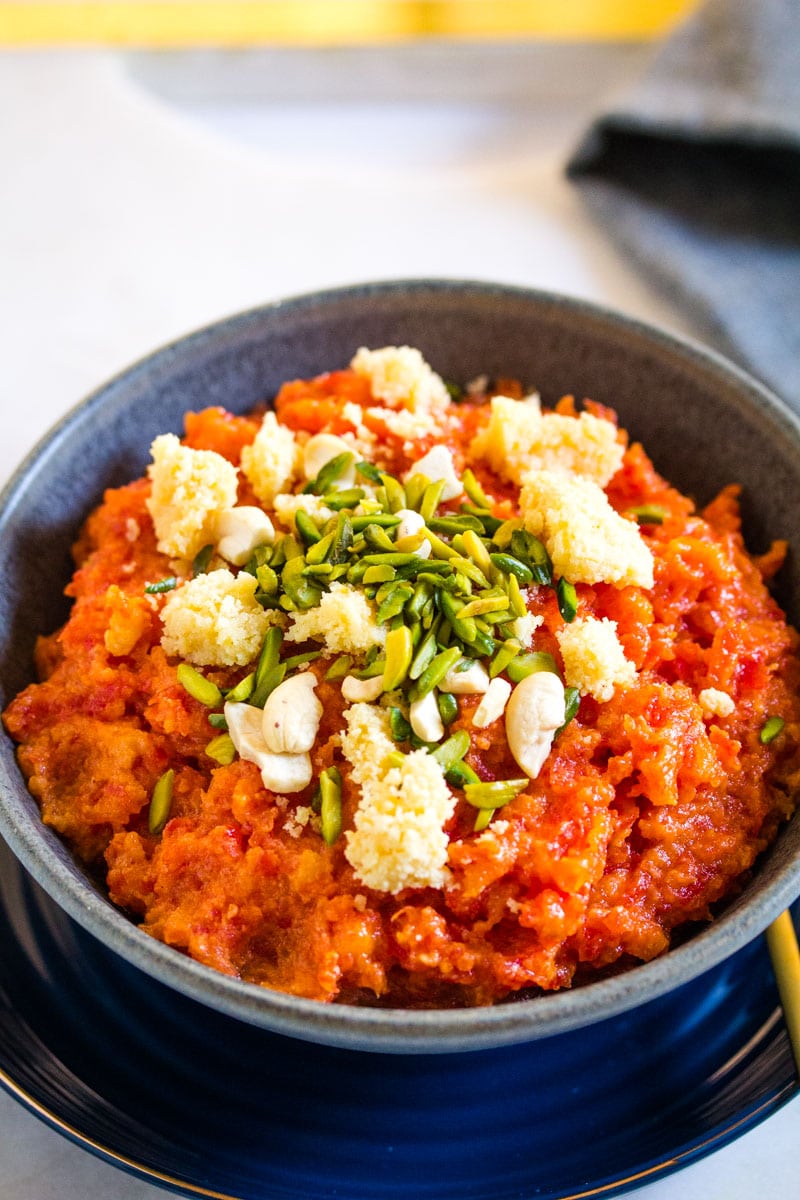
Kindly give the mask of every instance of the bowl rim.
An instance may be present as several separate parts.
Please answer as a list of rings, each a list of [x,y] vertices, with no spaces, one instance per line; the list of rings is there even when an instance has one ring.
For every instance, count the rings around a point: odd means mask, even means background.
[[[220,974],[148,935],[76,874],[55,851],[58,836],[42,823],[35,825],[23,808],[22,795],[28,792],[17,765],[11,740],[3,728],[0,738],[0,834],[32,877],[72,919],[133,965],[186,995],[229,1016],[277,1033],[349,1049],[396,1053],[434,1053],[484,1049],[546,1037],[610,1018],[673,990],[718,964],[758,936],[800,894],[800,854],[775,870],[764,890],[739,908],[734,902],[717,920],[663,956],[580,987],[481,1008],[420,1010],[328,1004],[271,990]],[[30,477],[95,410],[148,377],[168,374],[203,348],[276,317],[379,297],[413,297],[431,293],[481,301],[497,297],[563,313],[626,333],[733,388],[740,406],[756,404],[800,449],[800,419],[779,397],[735,364],[704,345],[592,301],[535,288],[468,279],[410,278],[354,284],[306,292],[253,307],[206,324],[155,349],[112,376],[64,414],[29,451],[0,493],[0,536],[11,522]]]

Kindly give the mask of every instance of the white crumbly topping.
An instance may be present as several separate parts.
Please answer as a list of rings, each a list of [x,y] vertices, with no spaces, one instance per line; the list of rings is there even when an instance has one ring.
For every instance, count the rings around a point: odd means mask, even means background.
[[[265,413],[262,424],[252,444],[243,448],[241,458],[241,467],[259,500],[267,507],[272,507],[275,497],[286,490],[297,472],[298,449],[293,432],[279,422],[272,411]]]
[[[382,422],[389,433],[406,442],[413,442],[437,431],[438,427],[437,422],[429,412],[411,412],[405,409],[397,411],[378,407],[371,407],[366,410],[370,416]]]
[[[591,480],[556,470],[535,470],[527,475],[520,494],[520,509],[525,528],[544,542],[551,557],[556,575],[574,582],[588,583],[607,582],[619,587],[634,585],[649,588],[653,586],[653,555],[641,536],[638,524],[621,516],[613,509],[601,488]]]
[[[623,648],[618,638],[616,622],[606,618],[585,617],[576,619],[562,628],[556,635],[564,664],[564,677],[567,685],[578,688],[581,695],[591,695],[600,701],[608,701],[613,695],[616,687],[632,684],[637,674],[634,664],[626,658]]]
[[[293,810],[287,810],[284,820],[283,828],[292,838],[296,838],[300,837],[306,825],[308,825],[312,817],[312,808],[300,805]]]
[[[297,642],[309,640],[324,641],[327,651],[333,654],[348,653],[356,655],[363,654],[374,645],[383,645],[386,637],[386,628],[377,624],[374,611],[369,601],[361,589],[337,581],[330,585],[330,590],[323,594],[318,605],[306,611],[291,614],[291,623],[286,633],[287,640]]]
[[[216,514],[236,504],[238,477],[236,468],[218,453],[206,450],[196,450],[183,445],[176,435],[168,433],[155,438],[151,447],[152,462],[148,470],[152,488],[146,503],[153,520],[160,551],[176,559],[192,559],[203,546],[213,541],[213,525]]]
[[[514,619],[511,623],[511,628],[513,632],[513,636],[518,639],[524,648],[528,649],[532,646],[535,631],[543,622],[545,618],[541,615],[528,613],[525,615]]]
[[[476,457],[485,458],[495,472],[510,481],[521,485],[529,471],[547,468],[560,469],[591,479],[601,487],[605,486],[620,467],[624,452],[613,423],[586,413],[573,416],[552,413],[542,414],[535,396],[519,402],[500,395],[491,400],[491,413],[487,426],[476,435],[469,450]]]
[[[444,827],[453,813],[456,801],[445,782],[441,769],[435,759],[422,749],[403,756],[401,766],[387,766],[386,758],[395,748],[388,735],[388,714],[382,709],[364,704],[356,704],[346,711],[347,732],[342,735],[342,751],[353,767],[352,778],[361,786],[361,798],[354,820],[354,830],[347,833],[346,856],[361,882],[376,890],[395,894],[407,887],[442,887],[447,881],[448,839]]]
[[[245,666],[258,656],[268,626],[286,618],[272,610],[265,611],[255,598],[257,580],[246,572],[235,575],[226,569],[218,569],[190,580],[169,594],[162,610],[164,628],[161,641],[166,653],[199,665]]]
[[[525,472],[530,469],[529,454],[538,437],[542,419],[540,407],[536,396],[523,402],[497,394],[491,399],[489,420],[485,427],[475,436],[470,445],[470,455],[474,458],[485,459],[493,470],[502,477],[513,482],[520,483]]]
[[[351,400],[342,405],[341,418],[353,426],[353,432],[347,431],[342,435],[360,458],[371,459],[374,454],[377,440],[376,436],[363,422],[364,412],[360,406]]]
[[[445,384],[427,363],[418,349],[407,346],[390,346],[374,350],[361,347],[349,364],[354,371],[369,381],[373,395],[391,409],[405,408],[415,413],[427,413],[445,410],[450,400]]]
[[[702,689],[698,696],[698,701],[706,716],[724,718],[730,716],[735,710],[735,702],[729,694],[713,687]]]
[[[324,504],[321,498],[310,493],[304,494],[280,493],[274,497],[273,502],[274,511],[280,523],[288,530],[293,530],[295,526],[295,519],[298,511],[302,510],[319,525],[324,524],[330,517],[334,515],[333,510]]]

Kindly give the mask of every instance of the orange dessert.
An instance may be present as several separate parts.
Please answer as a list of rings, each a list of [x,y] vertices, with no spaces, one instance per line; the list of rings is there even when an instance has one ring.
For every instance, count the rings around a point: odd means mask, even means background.
[[[735,485],[701,512],[659,476],[641,446],[629,443],[611,410],[565,397],[551,413],[513,382],[480,380],[455,395],[414,349],[389,347],[357,352],[349,369],[284,385],[270,409],[243,418],[215,408],[187,415],[184,440],[166,433],[154,441],[148,476],[108,492],[78,538],[69,621],[37,646],[38,681],[16,697],[3,716],[42,814],[88,864],[103,866],[110,897],[155,937],[220,971],[259,985],[324,1001],[416,1007],[482,1005],[579,983],[659,955],[734,893],[795,806],[800,760],[798,639],[766,586],[786,553],[783,543],[754,559],[742,543]]]

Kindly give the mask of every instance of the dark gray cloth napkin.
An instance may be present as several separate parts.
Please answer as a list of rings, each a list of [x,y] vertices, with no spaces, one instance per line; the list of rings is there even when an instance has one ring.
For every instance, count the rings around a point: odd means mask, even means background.
[[[566,168],[595,215],[629,255],[688,317],[695,335],[741,363],[800,411],[800,0],[710,0],[662,45],[638,85],[595,121]]]

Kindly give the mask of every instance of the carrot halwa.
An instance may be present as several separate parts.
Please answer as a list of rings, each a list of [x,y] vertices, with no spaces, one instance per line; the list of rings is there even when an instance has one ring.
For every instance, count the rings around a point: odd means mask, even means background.
[[[154,441],[148,476],[107,492],[76,543],[71,615],[62,629],[37,643],[38,681],[13,700],[3,717],[44,820],[105,875],[110,897],[155,937],[220,971],[267,987],[324,1001],[423,1007],[490,1004],[517,994],[568,987],[661,954],[737,890],[794,806],[800,773],[799,639],[766,587],[787,551],[780,542],[759,558],[747,554],[740,531],[737,486],[729,486],[702,512],[658,475],[642,446],[630,443],[611,409],[566,397],[550,412],[510,379],[449,389],[415,349],[358,350],[349,369],[283,385],[271,409],[240,417],[216,407],[186,415],[184,439],[167,432]]]

